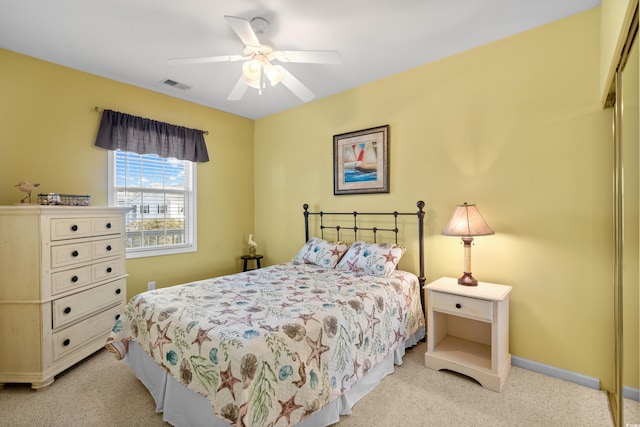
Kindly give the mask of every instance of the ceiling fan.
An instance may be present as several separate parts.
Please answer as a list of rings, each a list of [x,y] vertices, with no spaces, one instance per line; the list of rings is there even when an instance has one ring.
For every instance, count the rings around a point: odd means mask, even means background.
[[[230,55],[203,57],[169,59],[168,63],[173,65],[184,64],[195,64],[215,62],[230,62],[244,60],[242,74],[228,96],[227,100],[240,100],[249,86],[258,89],[260,94],[268,81],[273,87],[280,82],[305,103],[315,98],[315,94],[282,66],[272,64],[273,61],[296,63],[341,64],[341,57],[338,51],[278,51],[265,40],[259,40],[258,35],[263,36],[269,26],[269,22],[264,18],[256,17],[249,21],[242,18],[226,15],[224,17],[243,43],[244,47],[242,55]]]

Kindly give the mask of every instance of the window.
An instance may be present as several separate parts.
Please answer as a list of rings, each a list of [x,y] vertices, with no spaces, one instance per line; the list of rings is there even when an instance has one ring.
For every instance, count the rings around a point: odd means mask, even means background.
[[[118,150],[109,152],[109,205],[130,208],[126,214],[126,242],[127,258],[134,258],[196,251],[196,164],[189,161],[160,157],[154,154],[140,154]]]

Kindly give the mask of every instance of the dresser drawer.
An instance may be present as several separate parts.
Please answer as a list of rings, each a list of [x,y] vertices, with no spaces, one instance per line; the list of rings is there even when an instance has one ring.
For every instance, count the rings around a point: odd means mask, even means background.
[[[122,309],[122,305],[117,305],[60,331],[53,333],[52,342],[53,359],[54,361],[66,355],[76,349],[96,339],[105,339],[111,330]]]
[[[92,279],[90,266],[82,267],[51,274],[51,294],[53,295],[87,285],[91,283]]]
[[[125,262],[124,258],[118,258],[112,260],[106,261],[92,265],[92,274],[94,281],[106,280],[112,277],[116,277],[125,274]]]
[[[95,259],[102,258],[110,256],[115,256],[122,255],[124,251],[122,239],[118,237],[118,238],[100,240],[92,242],[92,257]]]
[[[72,295],[67,297],[61,298],[52,302],[53,328],[58,328],[71,323],[103,308],[123,301],[125,289],[125,280],[121,279],[116,281]]]
[[[91,260],[91,250],[92,242],[84,242],[82,243],[73,243],[64,245],[54,246],[51,247],[51,268],[55,268],[87,261]]]
[[[93,235],[117,234],[122,233],[123,229],[123,225],[122,216],[110,216],[108,217],[100,217],[92,219],[92,224],[91,228]]]
[[[451,294],[432,291],[430,297],[431,310],[451,313],[460,316],[484,320],[491,322],[493,319],[493,306],[492,301]]]
[[[76,238],[92,236],[92,220],[89,218],[52,218],[50,222],[50,237],[52,241]]]

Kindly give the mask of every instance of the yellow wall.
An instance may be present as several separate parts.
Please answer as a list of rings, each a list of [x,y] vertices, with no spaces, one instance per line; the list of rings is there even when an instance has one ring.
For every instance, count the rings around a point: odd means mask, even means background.
[[[611,389],[613,377],[612,296],[613,253],[612,186],[612,112],[601,108],[599,86],[599,8],[257,121],[255,127],[255,178],[256,234],[263,240],[268,263],[287,261],[303,244],[302,205],[306,202],[318,210],[415,210],[415,202],[421,198],[427,204],[426,273],[428,281],[444,276],[457,276],[462,272],[463,252],[458,239],[439,235],[457,203],[475,202],[496,235],[476,239],[473,251],[473,274],[481,280],[512,285],[510,348],[513,355],[602,379],[602,387]],[[390,194],[333,196],[333,135],[389,123],[390,127]],[[412,258],[400,266],[417,271],[417,258]]]
[[[94,110],[94,105],[166,122],[210,131],[205,138],[211,162],[198,164],[198,253],[127,260],[129,298],[145,289],[147,281],[155,280],[160,287],[236,271],[240,268],[239,259],[253,225],[253,121],[106,79],[0,49],[0,200],[0,204],[9,205],[20,201],[23,196],[14,186],[21,180],[42,183],[41,192],[93,195],[93,205],[105,205],[107,201],[107,151],[93,146],[101,115]]]

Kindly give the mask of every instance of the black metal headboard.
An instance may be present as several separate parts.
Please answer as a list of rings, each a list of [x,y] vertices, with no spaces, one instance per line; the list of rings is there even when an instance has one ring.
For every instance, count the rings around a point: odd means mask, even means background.
[[[340,241],[340,232],[344,230],[351,230],[354,234],[354,240],[358,240],[358,232],[363,231],[368,231],[373,233],[374,244],[376,241],[378,232],[390,232],[394,234],[395,242],[398,243],[398,217],[410,215],[417,217],[418,231],[419,261],[419,275],[418,277],[421,288],[426,282],[424,266],[424,218],[425,214],[424,210],[425,204],[423,201],[418,201],[416,205],[418,208],[418,212],[355,212],[325,212],[321,211],[317,212],[308,212],[309,205],[304,203],[305,237],[305,243],[310,240],[309,223],[309,215],[316,215],[320,217],[320,229],[321,237],[324,238],[324,231],[327,229],[336,230],[337,238]],[[362,227],[359,222],[363,217],[370,217],[377,216],[393,217],[394,228]],[[326,216],[332,217],[337,216],[353,216],[353,226],[333,225],[326,225],[324,222]]]

